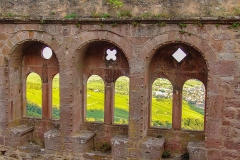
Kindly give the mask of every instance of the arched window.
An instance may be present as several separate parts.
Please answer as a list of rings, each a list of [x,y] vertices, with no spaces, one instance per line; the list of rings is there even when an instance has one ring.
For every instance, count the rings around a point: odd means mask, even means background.
[[[172,85],[170,81],[164,78],[157,78],[152,85],[152,95],[151,122],[151,126],[158,127],[171,128],[172,126],[172,97],[173,89]]]
[[[52,118],[55,119],[59,119],[60,117],[60,95],[59,80],[59,74],[56,74],[53,79],[52,82]]]
[[[115,97],[114,114],[114,123],[117,124],[128,124],[129,114],[129,78],[125,76],[120,76],[115,83]]]
[[[100,76],[96,75],[93,75],[89,77],[87,83],[87,93],[86,97],[87,101],[86,106],[86,121],[91,122],[104,122],[104,82]]]
[[[41,78],[38,74],[34,73],[30,73],[27,77],[26,82],[26,92],[27,110],[27,116],[30,117],[38,118],[42,118],[42,82]]]
[[[182,125],[181,125],[183,129],[194,130],[204,130],[204,123],[205,103],[205,89],[204,84],[200,81],[195,79],[191,79],[187,81],[186,81],[183,87],[182,96]]]

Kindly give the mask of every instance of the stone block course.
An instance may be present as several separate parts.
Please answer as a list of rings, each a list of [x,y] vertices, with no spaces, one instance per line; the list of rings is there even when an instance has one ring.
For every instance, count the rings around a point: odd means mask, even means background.
[[[140,147],[142,150],[143,159],[161,159],[161,157],[163,153],[164,148],[164,144],[165,138],[160,138],[148,137],[141,145],[140,143]]]
[[[6,138],[6,144],[11,145],[9,146],[15,147],[23,145],[28,143],[33,137],[33,135],[32,135],[34,127],[24,125],[20,125],[16,127],[9,130],[8,136]]]
[[[60,136],[61,134],[59,130],[53,129],[55,130],[51,130],[45,133],[44,134],[45,149],[51,151],[58,151],[62,149],[61,142],[62,144],[61,136]]]
[[[118,159],[123,158],[125,158],[127,146],[128,141],[128,137],[125,135],[118,135],[114,136],[111,140],[112,151],[112,155],[113,157]]]
[[[154,0],[146,2],[140,1],[123,1],[125,4],[123,8],[130,9],[134,16],[138,16],[143,13],[164,13],[168,18],[163,17],[156,19],[131,19],[114,17],[103,19],[97,19],[91,18],[91,14],[96,12],[117,15],[121,10],[104,1],[91,0],[87,2],[83,1],[61,1],[57,0],[51,1],[44,0],[40,3],[33,1],[27,3],[18,1],[8,2],[4,0],[0,2],[0,9],[5,13],[19,14],[20,8],[29,8],[23,11],[29,16],[20,15],[19,19],[12,17],[2,17],[0,27],[0,66],[4,66],[0,71],[0,102],[1,106],[0,123],[0,130],[12,126],[16,128],[25,115],[26,109],[25,77],[28,73],[34,71],[42,74],[43,67],[23,61],[29,48],[35,44],[48,46],[54,50],[56,61],[56,70],[48,68],[50,73],[57,73],[60,69],[61,116],[57,130],[52,130],[55,126],[39,122],[34,123],[33,136],[45,139],[45,149],[55,151],[67,151],[76,153],[80,150],[85,151],[92,146],[81,147],[79,135],[75,136],[76,132],[83,130],[96,131],[95,141],[112,141],[112,157],[108,155],[99,156],[115,159],[158,159],[161,155],[162,150],[153,146],[160,144],[154,137],[150,145],[146,140],[148,136],[156,137],[160,135],[166,138],[164,142],[165,149],[170,149],[173,154],[186,153],[188,141],[206,141],[207,160],[234,159],[239,159],[240,113],[239,93],[238,88],[240,74],[239,69],[239,28],[228,28],[239,21],[239,17],[227,17],[226,13],[234,16],[238,3],[232,0],[220,3],[216,1],[193,2],[187,1],[166,2]],[[120,71],[130,78],[130,85],[129,124],[124,126],[112,124],[111,120],[115,115],[107,114],[108,123],[97,123],[83,122],[86,95],[83,84],[89,75],[101,72],[105,69],[116,70],[116,66],[105,67],[104,59],[99,60],[104,67],[83,66],[86,61],[85,57],[92,48],[96,54],[89,59],[99,55],[102,41],[110,46],[117,47],[123,52],[123,57],[127,59],[126,63],[120,65],[130,67]],[[170,77],[174,80],[173,85],[181,93],[181,87],[177,86],[186,79],[188,73],[193,79],[195,75],[205,80],[206,92],[205,131],[186,131],[179,127],[168,129],[154,128],[150,125],[151,119],[151,86],[154,78]],[[194,57],[197,53],[203,59],[205,66],[201,66],[193,61],[192,67],[199,68],[204,75],[196,70],[187,73],[186,75],[175,77],[182,69],[171,71],[172,68],[187,64],[187,62],[174,63],[163,72],[161,68],[162,63],[156,63],[156,69],[150,67],[153,60],[162,58],[169,51],[186,45]],[[25,138],[3,134],[0,143],[17,146],[21,140],[27,141],[27,135]],[[94,153],[85,154],[85,159],[100,158]],[[71,19],[63,19],[64,16],[74,12],[78,17]],[[174,124],[181,121],[180,116],[173,118]],[[180,28],[178,23],[187,23],[187,28]],[[142,23],[136,27],[131,24],[135,20]],[[167,22],[165,27],[156,26],[160,22]],[[214,15],[221,12],[218,18],[204,16]],[[120,137],[116,140],[118,134],[125,134],[129,137]],[[182,108],[174,98],[174,106]],[[203,18],[194,17],[190,19],[189,15],[200,16]],[[117,27],[111,27],[112,23],[117,23]],[[103,74],[103,80],[110,78]],[[198,26],[197,22],[201,22],[204,26]],[[162,51],[166,45],[171,46]],[[50,116],[45,119],[52,121]],[[104,23],[103,28],[98,23]],[[187,32],[181,35],[179,31]],[[162,53],[155,57],[158,51]],[[44,24],[39,23],[43,18]],[[82,25],[78,28],[75,24]],[[47,3],[51,5],[46,8]],[[106,106],[110,108],[115,106]]]
[[[203,142],[189,142],[187,148],[188,148],[189,156],[189,160],[205,160],[206,158],[206,150],[205,143]]]

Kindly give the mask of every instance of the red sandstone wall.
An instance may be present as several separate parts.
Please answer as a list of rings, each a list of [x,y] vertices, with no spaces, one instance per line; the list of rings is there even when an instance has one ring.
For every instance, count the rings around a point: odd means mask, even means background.
[[[100,26],[97,21],[95,24],[83,24],[79,27],[73,24],[1,24],[0,45],[1,46],[0,53],[0,93],[1,97],[0,102],[0,118],[2,133],[7,124],[22,117],[18,110],[22,108],[21,95],[15,94],[21,87],[20,70],[21,58],[14,59],[14,57],[22,57],[24,51],[25,41],[39,41],[48,45],[53,49],[59,62],[61,82],[61,113],[60,128],[64,135],[71,135],[81,128],[88,128],[88,125],[82,125],[80,119],[80,112],[83,105],[81,99],[83,92],[80,92],[81,88],[81,71],[77,70],[82,58],[81,55],[85,53],[84,45],[94,41],[104,40],[117,45],[123,52],[128,59],[130,70],[130,118],[129,131],[118,129],[114,133],[128,133],[129,139],[132,140],[131,152],[139,153],[138,141],[148,135],[154,136],[158,133],[165,132],[158,129],[148,129],[148,121],[149,117],[148,112],[149,107],[148,90],[148,64],[156,49],[165,44],[175,42],[185,43],[199,50],[205,59],[208,67],[207,97],[206,104],[206,121],[205,138],[202,132],[190,133],[190,135],[196,135],[197,139],[206,141],[208,159],[239,159],[240,143],[239,137],[240,133],[239,124],[239,118],[240,112],[239,107],[240,59],[239,52],[240,34],[239,29],[229,28],[232,23],[216,25],[222,21],[214,21],[214,24],[203,24],[200,28],[194,21],[185,28],[186,33],[180,34],[181,29],[178,24],[168,24],[164,27],[160,27],[155,24],[141,24],[136,27],[130,24],[120,24],[115,27],[107,24]],[[194,138],[184,137],[190,132],[186,131],[177,131],[170,138],[178,138],[178,141],[171,142],[173,146],[181,144],[174,149],[183,151],[186,146],[186,139],[195,140]],[[104,130],[99,132],[100,137],[107,132]],[[136,158],[133,154],[129,154],[130,158]],[[106,127],[108,131],[113,128]],[[107,138],[113,137],[111,133],[108,137]]]
[[[36,18],[50,17],[56,19],[63,18],[63,17],[72,13],[76,13],[77,17],[91,17],[93,13],[100,13],[98,14],[108,13],[112,16],[116,17],[118,13],[122,10],[130,10],[134,16],[138,16],[145,13],[150,13],[153,15],[160,15],[165,18],[170,17],[191,17],[216,16],[214,17],[223,16],[228,16],[239,15],[239,10],[240,4],[239,0],[230,0],[226,1],[214,0],[203,1],[195,0],[180,0],[176,1],[168,0],[130,0],[122,0],[124,5],[119,8],[114,8],[113,5],[107,3],[107,0],[67,0],[40,0],[42,1],[34,0],[1,0],[0,5],[0,10],[1,16],[6,17],[18,16],[24,18],[30,17],[35,19]]]

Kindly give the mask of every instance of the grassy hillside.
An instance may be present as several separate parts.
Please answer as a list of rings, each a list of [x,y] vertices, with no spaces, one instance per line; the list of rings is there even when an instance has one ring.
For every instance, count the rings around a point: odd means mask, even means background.
[[[87,111],[86,115],[87,121],[92,121],[103,122],[104,116],[104,84],[102,80],[98,76],[94,76],[88,81],[87,102]],[[115,85],[115,98],[114,119],[114,123],[119,124],[127,124],[129,115],[129,97],[128,93],[129,89],[129,79],[125,77],[117,81]],[[159,127],[172,127],[172,99],[166,97],[164,98],[159,96],[155,97],[153,95],[152,102],[152,106],[151,110],[152,112],[151,125]],[[182,128],[187,129],[202,130],[204,121],[203,114],[204,116],[204,110],[191,105],[187,102],[183,100],[182,111]],[[27,86],[28,90],[27,95],[28,103],[32,105],[33,104],[41,109],[41,91],[37,88],[41,88],[40,81],[36,76],[28,79],[30,83]],[[57,75],[55,81],[53,84],[53,94],[54,118],[59,117],[59,85],[58,81],[59,77]],[[153,84],[153,91],[158,91],[159,89],[166,88],[171,89],[170,83],[163,80],[160,84],[156,83]],[[202,84],[195,81],[191,84],[185,84],[189,87]],[[31,112],[29,108],[27,112],[32,114],[30,115],[39,116],[32,112],[33,110],[30,106]],[[33,82],[35,87],[30,87]]]
[[[42,91],[41,78],[36,73],[32,73],[27,77],[27,81],[26,85],[27,87],[26,91],[27,105],[27,116],[32,117],[41,118],[42,116]],[[60,107],[59,88],[59,74],[57,74],[54,78],[52,84],[52,93],[53,97],[52,101],[53,109],[53,115],[52,115],[54,119],[58,119],[60,114],[59,105]]]

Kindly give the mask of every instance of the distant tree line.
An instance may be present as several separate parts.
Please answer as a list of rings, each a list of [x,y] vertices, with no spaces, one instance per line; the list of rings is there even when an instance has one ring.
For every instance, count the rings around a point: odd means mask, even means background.
[[[42,118],[42,107],[39,106],[39,105],[29,102],[27,102],[27,116],[30,117],[38,118]],[[52,115],[53,119],[59,119],[60,117],[60,109],[59,109],[55,107],[53,107],[52,111]]]
[[[27,89],[33,89],[38,90],[42,89],[42,87],[40,83],[31,82],[27,82]]]

